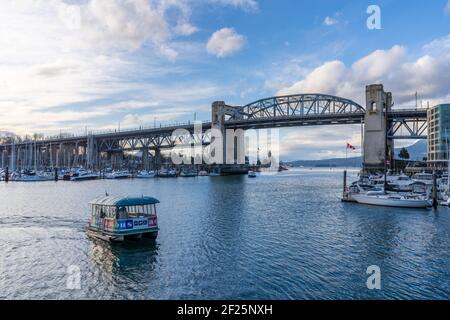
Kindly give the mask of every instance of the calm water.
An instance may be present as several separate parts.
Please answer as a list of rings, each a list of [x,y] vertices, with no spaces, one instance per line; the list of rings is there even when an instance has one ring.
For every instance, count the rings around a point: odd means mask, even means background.
[[[342,171],[322,170],[305,170],[249,179],[245,177],[206,177],[150,180],[24,183],[0,183],[0,298],[53,299],[93,298],[138,299],[367,299],[381,298],[394,299],[450,299],[450,210],[442,207],[439,211],[378,208],[340,202]],[[113,245],[91,240],[85,234],[89,201],[104,194],[106,189],[109,194],[151,195],[160,199],[159,214],[160,233],[157,240],[121,245]],[[380,265],[382,290],[368,291],[366,270],[369,265]],[[67,270],[73,264],[81,270],[81,290],[67,290]]]

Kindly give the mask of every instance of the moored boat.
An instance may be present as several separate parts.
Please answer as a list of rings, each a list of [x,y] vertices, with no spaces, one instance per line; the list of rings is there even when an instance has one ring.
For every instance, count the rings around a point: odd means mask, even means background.
[[[171,169],[163,169],[158,172],[158,177],[163,178],[170,178],[177,177],[177,174],[175,170]]]
[[[428,173],[422,172],[424,173],[418,173],[414,175],[413,174],[412,180],[419,182],[425,183],[427,185],[432,186],[433,184],[433,175]]]
[[[79,181],[94,180],[99,178],[99,175],[93,172],[88,171],[84,170],[79,170],[70,177],[70,181]]]
[[[153,171],[147,171],[143,170],[145,171],[140,171],[136,176],[136,178],[143,179],[147,179],[154,178],[156,175],[157,174]]]
[[[361,204],[366,204],[371,205],[391,207],[416,208],[428,208],[431,204],[428,198],[419,196],[408,195],[404,195],[393,193],[386,193],[386,194],[379,192],[368,192],[366,193],[352,194],[352,198],[357,202]]]
[[[121,170],[123,171],[114,171],[105,175],[105,178],[108,179],[126,179],[131,177],[131,176],[130,172],[126,170]]]
[[[37,182],[48,181],[53,180],[51,176],[41,173],[29,172],[25,172],[23,173],[13,173],[11,176],[11,180],[18,182]]]
[[[256,178],[257,176],[256,172],[254,171],[248,171],[248,177],[251,178]]]
[[[192,170],[184,170],[180,173],[180,177],[195,177],[197,176],[197,172]]]
[[[121,242],[127,239],[138,239],[144,237],[153,238],[157,238],[158,228],[156,206],[160,200],[148,196],[134,197],[120,197],[106,196],[94,200],[90,203],[91,207],[91,217],[88,226],[87,232],[89,236],[108,241],[115,242]]]

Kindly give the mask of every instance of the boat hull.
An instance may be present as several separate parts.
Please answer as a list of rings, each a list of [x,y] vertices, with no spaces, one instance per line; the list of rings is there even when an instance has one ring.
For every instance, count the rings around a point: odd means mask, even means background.
[[[90,227],[88,227],[87,233],[89,237],[98,239],[110,242],[123,242],[126,240],[138,240],[144,238],[156,239],[159,231],[151,230],[147,230],[140,232],[131,233],[125,234],[117,234],[106,232]]]
[[[98,176],[82,176],[78,177],[74,177],[70,178],[70,181],[81,181],[94,180],[98,179]]]
[[[17,178],[13,180],[16,182],[38,182],[49,181],[53,180],[51,178],[43,177],[39,177],[37,178]]]
[[[429,200],[417,199],[401,199],[389,198],[377,196],[370,196],[362,194],[355,194],[351,196],[355,201],[361,204],[373,205],[377,206],[411,208],[426,208],[430,206]]]

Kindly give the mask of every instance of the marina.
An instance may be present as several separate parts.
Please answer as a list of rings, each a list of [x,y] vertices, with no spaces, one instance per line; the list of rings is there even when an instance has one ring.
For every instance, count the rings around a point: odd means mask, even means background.
[[[0,3],[0,261],[0,300],[41,300],[88,300],[103,317],[121,312],[134,316],[139,309],[146,316],[161,313],[168,318],[270,318],[304,311],[297,300],[450,300],[450,33],[450,0],[413,3],[403,0],[369,3],[350,1],[168,0],[28,0]],[[126,300],[144,300],[140,306],[125,307]],[[418,17],[427,23],[412,23]]]
[[[2,253],[4,276],[0,282],[0,294],[5,298],[72,299],[76,298],[119,299],[217,299],[239,297],[243,299],[307,299],[311,298],[354,299],[448,299],[449,283],[441,279],[449,279],[450,210],[444,206],[435,210],[391,208],[339,202],[342,189],[342,169],[291,169],[277,175],[262,175],[253,180],[243,176],[208,177],[189,179],[157,179],[95,180],[78,183],[48,181],[28,184],[16,183],[0,183],[0,249]],[[144,239],[116,244],[109,244],[102,240],[92,240],[86,233],[93,198],[105,196],[105,190],[111,195],[151,195],[158,199],[158,236],[156,240]],[[364,277],[367,265],[383,265],[383,291],[366,290]],[[65,276],[70,265],[79,266],[82,277],[81,290],[66,290]],[[357,181],[358,170],[348,170],[348,181]]]

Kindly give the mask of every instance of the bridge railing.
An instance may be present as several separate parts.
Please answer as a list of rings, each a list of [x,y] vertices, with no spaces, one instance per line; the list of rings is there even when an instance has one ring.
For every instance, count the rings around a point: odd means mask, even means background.
[[[61,140],[64,139],[76,139],[78,138],[83,139],[90,135],[104,135],[118,133],[124,133],[136,131],[150,130],[154,130],[174,127],[175,128],[178,127],[194,125],[195,121],[189,121],[185,122],[177,122],[165,124],[161,123],[157,124],[159,125],[123,128],[99,130],[92,130],[81,132],[71,133],[65,132],[55,135],[50,135],[35,141]],[[32,140],[22,140],[17,143],[32,143],[36,140],[30,139]],[[200,121],[203,124],[209,124],[211,121],[204,120]]]

